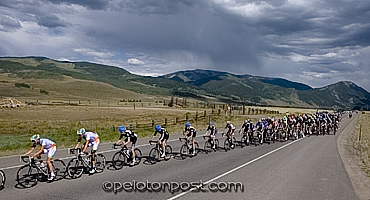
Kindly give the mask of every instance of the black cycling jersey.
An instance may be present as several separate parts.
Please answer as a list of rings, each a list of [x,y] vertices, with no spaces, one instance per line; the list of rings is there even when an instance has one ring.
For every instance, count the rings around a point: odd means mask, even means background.
[[[161,141],[168,140],[169,138],[169,133],[165,130],[167,129],[161,128],[161,130],[157,131],[155,131],[154,135],[155,137],[157,133],[160,133],[161,137],[159,138],[162,138]]]
[[[210,131],[210,135],[215,135],[217,130],[216,131],[216,127],[213,125],[209,125],[207,129],[207,131]]]
[[[194,135],[192,136],[193,138],[196,137],[196,129],[194,127],[190,126],[189,127],[185,127],[185,132],[187,132],[187,137],[191,137],[189,136]]]
[[[126,137],[126,140],[124,141],[127,141],[127,138],[130,138],[130,142],[131,140],[132,144],[135,144],[137,140],[137,134],[129,130],[125,130],[127,131],[122,132],[119,139],[121,140],[123,137]]]
[[[243,128],[244,132],[247,132],[249,130],[253,130],[254,126],[253,123],[249,123],[245,124],[245,122],[242,126],[242,130]]]

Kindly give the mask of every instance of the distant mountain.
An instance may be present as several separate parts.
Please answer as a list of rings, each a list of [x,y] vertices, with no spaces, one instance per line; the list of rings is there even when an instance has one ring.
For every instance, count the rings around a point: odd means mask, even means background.
[[[212,101],[240,103],[252,105],[289,106],[296,107],[327,108],[342,108],[346,109],[359,108],[370,105],[370,93],[355,84],[351,82],[340,82],[321,88],[314,89],[307,85],[290,81],[282,78],[274,78],[246,75],[235,75],[231,73],[198,69],[194,70],[182,71],[169,74],[159,77],[152,77],[135,75],[121,68],[85,62],[64,62],[53,60],[43,57],[26,57],[24,58],[0,58],[0,73],[6,73],[10,77],[29,79],[55,79],[63,81],[63,77],[67,76],[78,79],[107,83],[115,87],[132,91],[136,93],[161,96],[172,96],[189,97],[199,99],[206,101]]]
[[[194,70],[181,71],[161,76],[163,77],[178,81],[186,82],[198,86],[207,83],[212,80],[221,80],[219,76],[226,76],[231,75],[240,78],[246,77],[250,79],[253,79],[262,81],[262,82],[282,87],[287,88],[293,88],[297,90],[308,90],[313,89],[313,88],[307,85],[300,83],[290,81],[285,79],[279,78],[272,78],[256,76],[246,75],[234,75],[230,73],[224,72],[215,71],[207,70],[196,69]]]

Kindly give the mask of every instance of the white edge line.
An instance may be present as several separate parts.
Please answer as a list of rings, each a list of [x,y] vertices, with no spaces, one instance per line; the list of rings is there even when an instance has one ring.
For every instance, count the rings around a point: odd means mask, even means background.
[[[9,169],[18,168],[24,166],[24,164],[21,165],[13,166],[2,168],[0,168],[0,169],[5,170]],[[62,160],[71,159],[75,157],[76,156],[70,156],[68,157],[58,158],[56,159]],[[112,150],[108,150],[99,152],[100,153],[106,153],[114,151],[119,151],[116,149],[110,149]],[[141,144],[143,145],[138,145],[137,147],[149,146],[151,144]],[[178,139],[172,139],[174,140],[169,140],[168,142],[178,141]]]
[[[294,141],[290,143],[284,145],[265,154],[252,160],[237,167],[220,175],[205,182],[203,183],[205,184],[209,184],[209,183],[218,179],[229,174],[246,166],[267,156],[275,152],[299,141],[304,138],[300,138],[300,139]],[[195,188],[193,188],[188,191],[184,192],[181,193],[168,199],[169,200],[173,200],[178,198],[194,190],[198,189],[197,187]]]

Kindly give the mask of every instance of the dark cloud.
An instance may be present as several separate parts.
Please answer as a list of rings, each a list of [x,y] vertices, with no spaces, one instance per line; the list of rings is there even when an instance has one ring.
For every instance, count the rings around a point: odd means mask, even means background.
[[[150,0],[142,0],[138,1],[134,0],[127,0],[123,1],[119,1],[115,3],[114,2],[110,9],[117,10],[123,10],[126,12],[138,14],[143,15],[167,15],[176,14],[183,11],[185,7],[193,7],[197,5],[203,5],[207,4],[208,1],[202,0],[154,0],[156,1]]]
[[[62,27],[66,27],[68,24],[65,22],[61,20],[55,15],[51,14],[52,15],[47,15],[39,16],[38,19],[38,25],[50,28]]]
[[[5,15],[0,15],[0,31],[9,32],[14,31],[22,27],[18,20],[9,16]]]
[[[93,10],[101,10],[106,9],[110,1],[108,0],[45,0],[43,1],[48,1],[52,3],[59,4],[65,3],[68,4],[74,4],[83,6]]]
[[[316,86],[338,80],[359,80],[366,84],[364,77],[369,75],[370,51],[370,0],[323,0],[301,1],[273,0],[258,1],[248,0],[231,0],[227,1],[217,0],[34,0],[32,1],[0,1],[0,23],[2,32],[12,30],[27,38],[37,37],[40,26],[50,28],[44,38],[54,41],[53,37],[58,36],[65,45],[54,50],[45,43],[45,48],[58,52],[54,54],[66,58],[117,65],[140,74],[164,74],[172,71],[198,68],[219,70],[240,74],[247,73],[251,74],[282,77]],[[6,47],[1,55],[11,54],[11,47]],[[29,50],[34,55],[38,50]],[[59,49],[63,49],[64,54],[60,54]]]

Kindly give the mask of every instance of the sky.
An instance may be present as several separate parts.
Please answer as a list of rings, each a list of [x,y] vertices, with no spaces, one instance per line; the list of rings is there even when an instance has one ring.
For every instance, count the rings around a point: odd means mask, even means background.
[[[241,0],[0,0],[0,57],[42,56],[62,61],[84,61],[121,67],[135,74],[157,76],[183,70],[202,69],[224,71],[236,74],[246,74],[271,77],[279,77],[317,87],[322,87],[340,81],[352,81],[370,92],[370,0],[269,0],[263,1]]]

